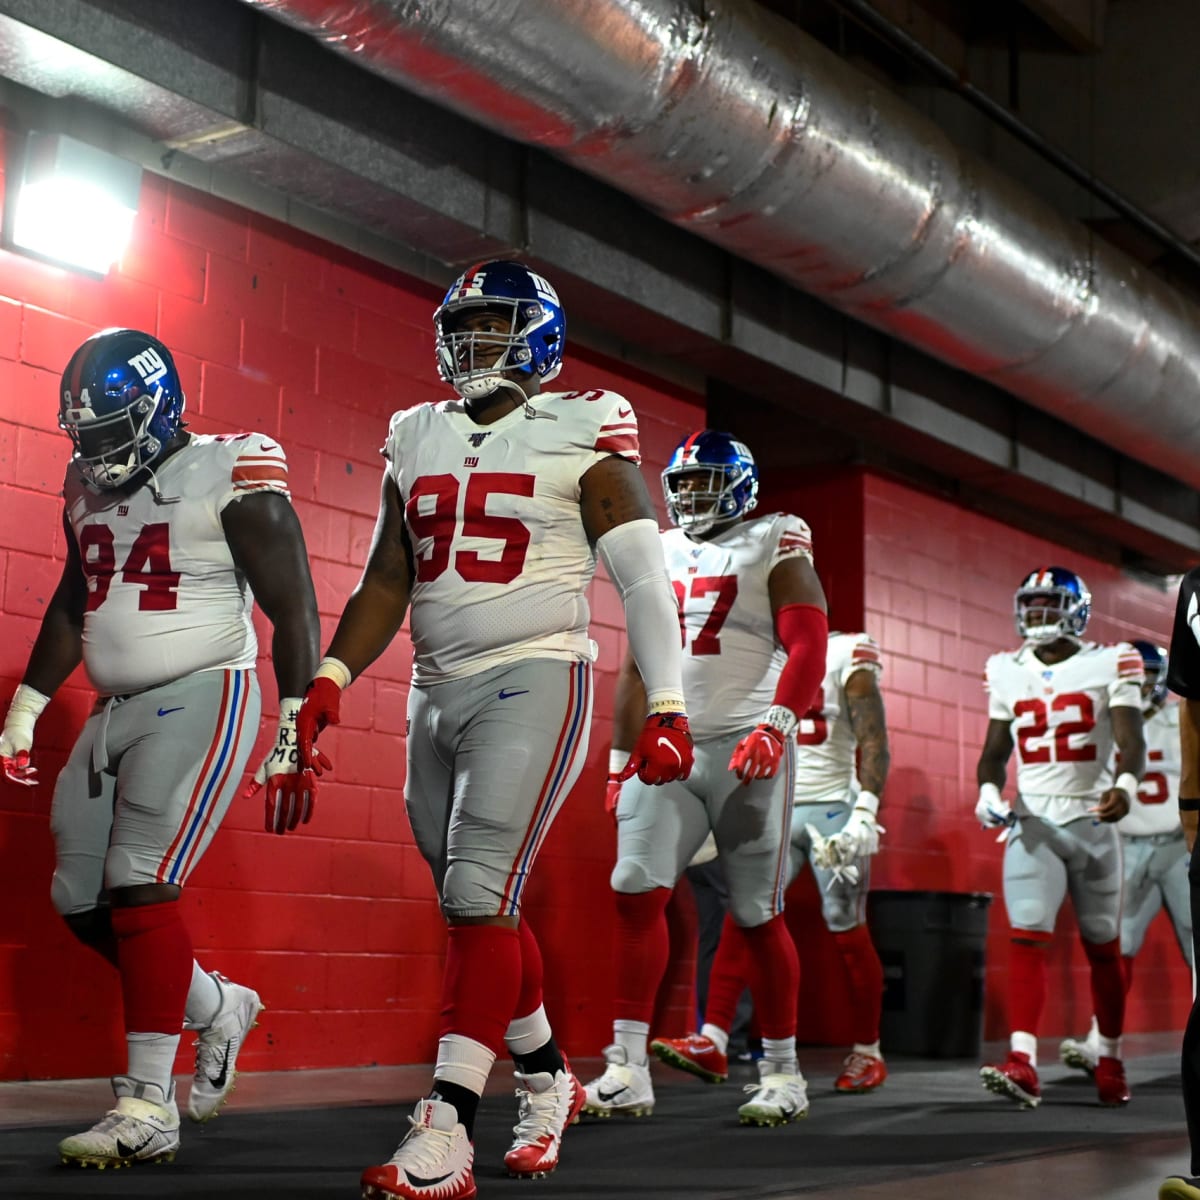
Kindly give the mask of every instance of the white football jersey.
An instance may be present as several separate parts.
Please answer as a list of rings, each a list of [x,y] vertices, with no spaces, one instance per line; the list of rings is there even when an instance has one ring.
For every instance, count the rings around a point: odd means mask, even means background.
[[[1121,834],[1133,836],[1178,832],[1181,826],[1178,802],[1181,765],[1181,754],[1179,738],[1179,710],[1177,702],[1168,702],[1145,720],[1143,728],[1147,751],[1147,767],[1142,783],[1127,815],[1117,824]]]
[[[423,405],[394,414],[384,452],[404,510],[415,568],[410,623],[414,654],[413,684],[420,686],[462,677],[531,657],[592,661],[596,651],[588,636],[589,608],[584,594],[595,570],[595,556],[584,529],[580,510],[581,478],[593,466],[613,454],[639,464],[637,421],[631,403],[611,391],[540,393],[530,401],[536,418],[520,407],[487,426],[476,424],[458,399]]]
[[[130,494],[97,491],[87,486],[73,465],[68,468],[64,489],[67,517],[78,544],[88,589],[82,636],[84,664],[93,685],[103,695],[133,693],[203,670],[253,668],[258,651],[251,618],[253,599],[243,574],[235,567],[221,521],[221,513],[234,499],[263,490],[289,495],[285,455],[275,439],[251,433],[232,436],[191,435],[189,442],[165,461],[156,473],[157,488],[166,502],[160,504],[148,483]]]
[[[796,734],[797,745],[794,803],[851,803],[859,790],[855,769],[856,741],[849,718],[844,685],[857,670],[869,670],[878,677],[882,672],[879,647],[867,633],[836,633],[829,634],[825,677],[812,706],[800,720]]]
[[[1033,644],[1028,643],[1015,652],[1001,652],[988,658],[984,680],[989,695],[988,718],[1010,722],[1017,764],[1017,787],[1025,810],[1059,824],[1082,817],[1099,794],[1111,785],[1114,742],[1109,709],[1119,707],[1141,708],[1142,659],[1136,649],[1127,643],[1106,646],[1084,641],[1077,652],[1063,662],[1048,666],[1035,656]]]
[[[767,580],[777,563],[796,556],[812,561],[811,533],[805,522],[793,515],[777,513],[738,523],[707,540],[694,541],[677,527],[662,533],[667,568],[680,609],[684,643],[683,684],[691,729],[697,740],[717,738],[758,725],[772,703],[777,681],[787,656],[776,638]]]

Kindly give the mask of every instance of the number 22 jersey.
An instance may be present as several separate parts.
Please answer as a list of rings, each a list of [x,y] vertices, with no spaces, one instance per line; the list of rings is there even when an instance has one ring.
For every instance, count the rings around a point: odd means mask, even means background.
[[[1034,644],[1028,642],[1017,651],[997,653],[988,659],[985,674],[989,719],[1009,721],[1017,758],[1017,787],[1025,811],[1059,824],[1084,817],[1097,796],[1111,784],[1114,745],[1110,709],[1123,706],[1140,709],[1143,666],[1139,652],[1129,644],[1101,645],[1085,641],[1072,657],[1055,664],[1045,664],[1036,656]]]

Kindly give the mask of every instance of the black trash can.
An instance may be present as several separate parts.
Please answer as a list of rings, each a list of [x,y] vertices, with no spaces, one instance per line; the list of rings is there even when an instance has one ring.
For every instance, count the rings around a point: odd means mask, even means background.
[[[984,972],[990,893],[880,890],[868,893],[868,926],[883,965],[885,983],[881,1028],[882,1052],[932,1057],[977,1057],[980,1051],[984,1002]]]

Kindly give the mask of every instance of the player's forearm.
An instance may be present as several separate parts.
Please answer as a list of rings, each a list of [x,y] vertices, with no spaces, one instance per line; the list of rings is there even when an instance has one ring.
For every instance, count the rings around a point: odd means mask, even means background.
[[[1181,814],[1181,821],[1185,834],[1186,845],[1189,853],[1193,852],[1196,840],[1198,827],[1200,827],[1200,811],[1192,810],[1183,810]]]
[[[646,713],[646,691],[636,667],[631,658],[627,657],[618,676],[614,702],[614,719],[612,743],[612,750],[631,751],[643,726]]]
[[[862,788],[878,796],[882,796],[890,763],[890,753],[886,738],[877,740],[871,740],[859,743],[859,762],[858,779]]]
[[[44,617],[32,650],[22,682],[46,696],[52,696],[82,660],[82,625],[73,618],[57,592]]]
[[[408,594],[399,595],[394,588],[383,582],[375,580],[368,574],[363,579],[348,600],[326,655],[341,661],[355,678],[368,668],[387,648],[402,626],[408,607]]]
[[[993,784],[1002,791],[1006,782],[1006,765],[1003,760],[990,756],[982,756],[977,765],[976,778],[977,784],[981,786],[986,783]]]
[[[279,617],[274,623],[272,641],[272,658],[279,697],[301,697],[316,668],[319,655],[320,629],[314,604],[310,612],[307,606],[301,606]]]

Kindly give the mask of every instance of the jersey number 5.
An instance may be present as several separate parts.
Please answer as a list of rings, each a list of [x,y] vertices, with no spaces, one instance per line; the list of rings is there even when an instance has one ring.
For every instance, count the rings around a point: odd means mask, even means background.
[[[165,523],[152,523],[144,526],[134,542],[121,569],[121,582],[143,588],[139,596],[138,607],[140,611],[168,611],[177,608],[177,590],[181,573],[171,570],[169,540],[169,526]],[[85,611],[93,612],[103,604],[108,594],[116,569],[114,533],[107,525],[85,525],[78,536],[83,571],[90,583]]]
[[[1085,693],[1064,693],[1054,697],[1049,706],[1042,699],[1025,699],[1014,705],[1014,715],[1019,719],[1030,718],[1015,727],[1021,762],[1025,764],[1040,764],[1054,762],[1084,762],[1097,760],[1097,749],[1094,744],[1072,745],[1071,737],[1087,737],[1095,727],[1095,717],[1092,699]],[[1077,720],[1059,720],[1050,728],[1048,718],[1068,713],[1073,710],[1079,715]]]

